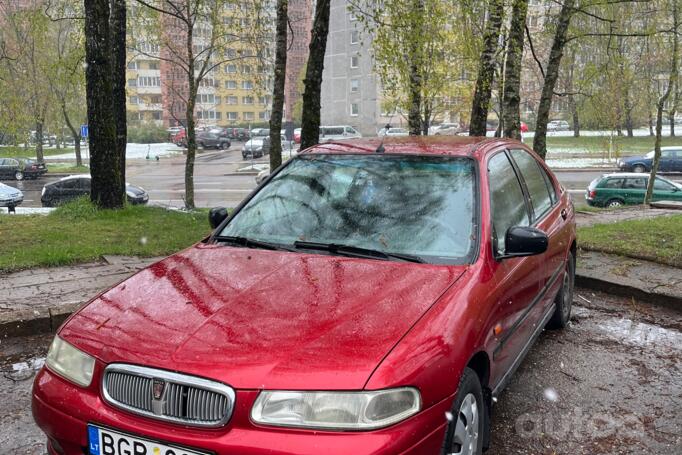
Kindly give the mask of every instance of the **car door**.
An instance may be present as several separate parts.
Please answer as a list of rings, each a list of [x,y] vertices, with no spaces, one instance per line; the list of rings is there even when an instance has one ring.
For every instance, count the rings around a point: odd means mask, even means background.
[[[523,149],[511,149],[510,154],[519,171],[523,185],[530,201],[532,226],[537,228],[546,233],[549,241],[547,251],[535,257],[538,263],[538,267],[535,272],[539,280],[539,292],[536,297],[537,301],[529,317],[537,322],[541,321],[549,309],[560,286],[560,276],[565,267],[567,246],[571,240],[571,226],[567,223],[570,207],[561,204],[558,190],[559,186],[542,165],[532,154]]]
[[[682,149],[678,149],[674,151],[674,155],[672,159],[672,171],[675,172],[682,172]]]
[[[0,158],[0,178],[4,178],[8,177],[7,165],[5,164],[7,160],[7,159],[4,158]]]
[[[647,178],[643,176],[641,177],[630,177],[626,178],[623,187],[623,196],[626,204],[642,204],[645,198],[647,182]]]
[[[522,352],[526,341],[532,332],[533,324],[528,315],[534,299],[539,291],[539,280],[535,270],[539,267],[538,258],[533,256],[503,259],[498,259],[504,252],[505,235],[508,229],[514,226],[527,226],[531,223],[529,202],[526,197],[519,178],[506,151],[502,150],[492,155],[487,162],[488,184],[490,195],[490,209],[493,234],[492,241],[493,245],[492,276],[489,288],[491,293],[485,299],[494,302],[492,320],[495,329],[494,338],[489,345],[493,357],[491,377],[497,383],[512,367]]]
[[[671,183],[664,180],[660,178],[656,177],[653,190],[652,199],[653,201],[672,200],[678,200],[682,199],[682,192]]]
[[[658,170],[661,172],[673,172],[675,169],[675,164],[674,160],[675,152],[674,150],[662,150],[660,159],[659,168]]]

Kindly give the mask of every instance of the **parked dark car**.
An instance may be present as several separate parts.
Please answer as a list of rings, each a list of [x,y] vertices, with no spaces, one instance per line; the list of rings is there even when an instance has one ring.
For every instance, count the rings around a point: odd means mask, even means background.
[[[19,190],[13,187],[0,183],[0,207],[8,207],[12,208],[20,205],[23,201],[24,197],[23,193]]]
[[[248,140],[250,137],[249,130],[245,128],[227,128],[226,130],[229,138],[233,140],[244,141]]]
[[[213,129],[211,130],[197,133],[196,140],[197,146],[205,149],[212,148],[224,150],[229,148],[231,145],[230,139],[227,134],[223,129]]]
[[[586,200],[589,205],[593,206],[615,208],[623,205],[642,204],[645,197],[649,176],[638,173],[615,173],[602,176],[592,181],[589,186],[586,193]],[[652,201],[682,201],[682,185],[670,181],[657,176],[654,184]]]
[[[385,455],[479,454],[490,445],[491,414],[495,402],[545,327],[559,329],[568,325],[572,306],[576,252],[575,219],[572,200],[542,159],[519,141],[451,136],[353,140],[312,147],[287,162],[230,214],[222,207],[209,212],[213,235],[135,274],[82,306],[58,331],[32,389],[32,412],[37,425],[46,433],[48,450],[51,455],[208,454]],[[541,366],[558,370],[560,362],[573,362],[554,351]],[[499,420],[514,421],[525,409],[507,409]]]
[[[265,154],[269,154],[270,146],[270,140],[269,136],[253,136],[250,140],[246,142],[242,149],[242,153],[243,159],[263,157]]]
[[[89,195],[91,187],[91,177],[88,175],[72,175],[46,185],[43,188],[41,196],[41,202],[44,207],[54,207],[70,201],[82,196]],[[148,193],[142,188],[130,184],[126,184],[126,194],[128,203],[133,204],[146,204],[149,198]]]
[[[33,160],[25,158],[0,158],[0,178],[20,180],[27,179],[34,179],[41,176],[47,172],[47,168],[44,163],[39,163]]]
[[[624,172],[638,172],[636,173],[650,172],[654,156],[654,150],[643,156],[636,156],[617,159],[617,165],[619,169]],[[661,156],[658,171],[663,172],[682,172],[682,147],[662,147],[661,152]]]

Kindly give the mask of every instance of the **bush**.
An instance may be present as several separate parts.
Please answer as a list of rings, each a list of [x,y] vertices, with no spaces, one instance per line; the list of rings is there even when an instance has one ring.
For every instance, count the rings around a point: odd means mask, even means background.
[[[154,124],[141,124],[139,125],[131,125],[128,127],[127,142],[132,143],[148,144],[153,143],[163,143],[169,141],[169,134],[163,126],[158,126]]]

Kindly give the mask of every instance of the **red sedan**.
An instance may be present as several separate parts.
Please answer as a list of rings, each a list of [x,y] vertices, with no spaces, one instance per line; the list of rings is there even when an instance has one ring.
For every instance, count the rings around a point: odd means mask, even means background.
[[[93,299],[62,326],[34,383],[32,404],[35,420],[47,435],[50,455],[344,454],[478,454],[489,445],[492,404],[545,326],[563,328],[570,318],[576,251],[574,211],[568,194],[541,160],[523,144],[512,140],[459,137],[407,137],[327,143],[308,149],[279,168],[231,214],[215,208],[209,216],[214,232],[200,243],[155,264]]]

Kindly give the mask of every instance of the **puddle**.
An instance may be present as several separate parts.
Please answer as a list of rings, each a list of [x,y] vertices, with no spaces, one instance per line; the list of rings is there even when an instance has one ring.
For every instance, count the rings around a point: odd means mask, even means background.
[[[36,372],[45,364],[45,357],[36,357],[12,364],[2,372],[4,377],[15,382],[27,380],[33,377]]]
[[[608,337],[620,342],[632,345],[644,347],[654,345],[664,345],[676,350],[680,350],[682,346],[682,333],[677,331],[641,322],[636,322],[626,318],[620,319],[609,319],[595,323],[595,326]]]

